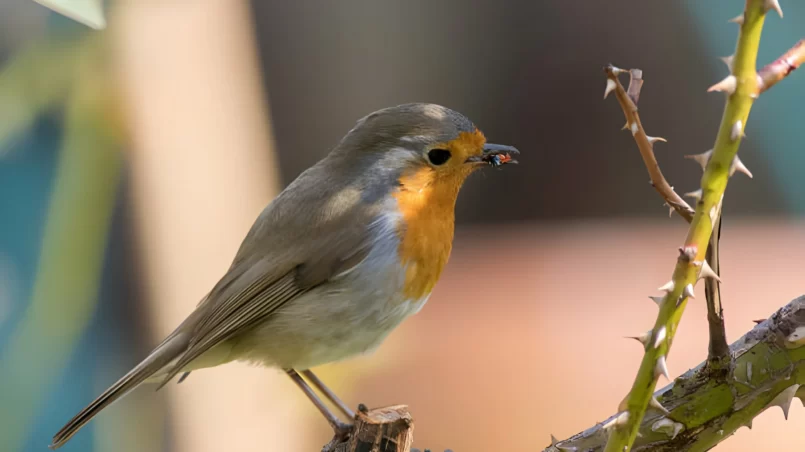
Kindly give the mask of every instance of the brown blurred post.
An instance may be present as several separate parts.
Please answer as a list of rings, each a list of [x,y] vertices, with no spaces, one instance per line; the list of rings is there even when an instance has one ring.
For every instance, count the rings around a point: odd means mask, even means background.
[[[152,329],[149,335],[154,345],[180,323],[225,272],[253,221],[279,189],[270,123],[256,50],[248,1],[212,0],[200,2],[117,2],[108,29],[115,34],[115,49],[133,142],[129,158],[134,219]],[[171,384],[152,397],[170,401],[169,422],[175,452],[290,450],[309,429],[307,423],[297,422],[310,408],[283,374],[250,367],[243,363],[233,363],[192,373],[181,385]],[[117,450],[120,442],[102,428],[103,445],[98,449]],[[127,415],[120,422],[133,420]]]

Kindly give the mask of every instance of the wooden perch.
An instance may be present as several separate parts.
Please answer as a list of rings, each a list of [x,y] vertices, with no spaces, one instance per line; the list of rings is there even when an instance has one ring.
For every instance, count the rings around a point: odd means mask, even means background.
[[[730,346],[734,364],[726,379],[713,379],[705,367],[706,361],[677,378],[670,384],[653,394],[662,406],[650,408],[639,426],[639,434],[631,451],[701,451],[708,450],[730,436],[741,426],[751,428],[752,420],[765,410],[776,406],[781,408],[786,420],[791,402],[795,396],[805,401],[805,298],[804,294],[783,307],[767,320],[763,321]],[[543,452],[598,452],[604,450],[611,430],[619,420],[617,414],[564,441],[553,441]]]
[[[400,405],[368,410],[362,404],[356,414],[354,431],[347,440],[336,444],[327,444],[323,450],[330,450],[334,452],[410,452],[413,441],[414,422],[406,406]]]

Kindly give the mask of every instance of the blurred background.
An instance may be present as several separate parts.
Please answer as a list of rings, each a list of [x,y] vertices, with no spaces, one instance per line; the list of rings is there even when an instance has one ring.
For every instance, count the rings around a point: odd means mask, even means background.
[[[493,142],[515,145],[523,152],[518,166],[474,176],[460,194],[454,253],[427,307],[396,330],[375,354],[320,368],[318,374],[352,406],[408,404],[416,420],[414,447],[461,452],[542,450],[552,433],[562,439],[610,416],[630,386],[642,351],[622,337],[645,331],[657,310],[648,299],[668,277],[687,225],[678,217],[670,218],[653,190],[615,99],[602,100],[605,63],[645,70],[640,106],[647,133],[669,139],[655,148],[666,177],[682,193],[696,188],[701,170],[684,156],[711,148],[725,99],[704,90],[727,73],[718,57],[732,54],[737,28],[726,20],[740,13],[742,0],[649,2],[635,0],[522,2],[485,0],[405,1],[108,1],[103,5],[106,27],[97,31],[29,0],[0,0],[0,452],[45,451],[53,432],[135,364],[191,311],[226,269],[257,214],[287,183],[323,156],[359,118],[379,108],[414,101],[437,102],[468,115]],[[805,164],[801,128],[805,75],[796,73],[756,101],[740,153],[755,178],[734,177],[725,198],[721,262],[727,330],[730,342],[804,291],[802,256],[805,252]],[[278,371],[233,364],[193,373],[183,384],[140,388],[98,416],[63,448],[64,452],[149,451],[315,451],[331,438],[329,428],[289,379]],[[797,401],[786,423],[779,410],[770,410],[717,448],[724,451],[803,450],[805,412]],[[707,331],[702,284],[681,325],[669,363],[671,374],[680,374],[706,358]],[[760,65],[775,59],[803,36],[805,2],[782,1],[786,20],[770,15],[763,35]]]

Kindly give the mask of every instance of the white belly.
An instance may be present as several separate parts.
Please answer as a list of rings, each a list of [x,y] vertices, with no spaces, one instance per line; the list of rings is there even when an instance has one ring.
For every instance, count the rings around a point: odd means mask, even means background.
[[[343,275],[289,302],[270,316],[265,323],[240,337],[233,344],[231,359],[251,361],[270,366],[301,370],[373,351],[403,320],[422,309],[429,296],[417,300],[405,299],[402,293],[406,270],[399,265],[396,240],[388,240],[386,244],[377,244],[363,262]]]

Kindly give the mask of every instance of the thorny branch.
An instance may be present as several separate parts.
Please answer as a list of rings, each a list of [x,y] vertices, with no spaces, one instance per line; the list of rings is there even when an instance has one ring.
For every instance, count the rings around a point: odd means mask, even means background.
[[[707,302],[710,337],[708,364],[707,368],[714,377],[722,377],[726,375],[726,371],[730,364],[724,324],[723,312],[720,295],[720,280],[708,278],[705,282],[705,290]],[[782,56],[758,71],[757,76],[757,93],[749,97],[755,97],[766,91],[789,75],[805,61],[805,39],[802,39]],[[707,260],[716,274],[720,276],[720,266],[718,250],[718,242],[720,238],[722,217],[719,215],[714,225],[714,231],[708,250]],[[712,87],[707,91],[724,91],[730,94],[736,89],[737,79],[732,74]],[[745,166],[736,155],[729,173],[742,172],[752,179],[752,174]],[[734,56],[722,58],[732,73]],[[702,160],[702,156],[688,156],[695,159]],[[778,9],[779,5],[775,6],[770,3],[771,8]],[[704,154],[709,158],[709,152]],[[702,164],[703,170],[706,164]]]
[[[695,211],[676,194],[661,172],[653,151],[653,142],[665,139],[648,137],[643,128],[638,116],[637,104],[643,83],[642,71],[638,69],[629,70],[630,82],[625,92],[617,76],[624,71],[609,65],[605,69],[607,83],[604,99],[614,90],[628,123],[637,124],[637,131],[633,134],[650,175],[652,184],[671,209],[670,214],[675,210],[690,224]],[[707,279],[705,288],[710,336],[708,351],[709,368],[718,373],[729,365],[728,347],[721,305],[719,283],[718,279]],[[720,237],[720,233],[711,238],[706,261],[711,263],[715,273],[719,275],[719,259],[717,242]],[[720,232],[720,216],[718,222]],[[649,139],[643,141],[643,136]],[[649,146],[645,146],[647,140]]]
[[[734,366],[728,378],[720,381],[712,381],[706,369],[707,362],[703,362],[678,377],[670,384],[654,393],[654,397],[661,402],[662,407],[644,417],[639,427],[639,435],[634,444],[633,451],[706,451],[729,437],[742,427],[752,428],[752,420],[769,408],[780,407],[786,420],[793,397],[797,397],[805,402],[805,294],[781,308],[766,320],[760,323],[731,345],[730,354],[734,356]],[[608,440],[610,430],[617,425],[619,413],[565,440],[558,441],[554,438],[544,452],[601,452]]]
[[[727,100],[713,149],[695,158],[704,168],[700,189],[689,194],[696,199],[696,206],[684,244],[677,259],[671,280],[658,289],[666,293],[656,300],[660,308],[653,328],[640,339],[644,347],[644,355],[630,392],[618,407],[619,412],[608,425],[608,435],[605,447],[606,452],[629,452],[639,433],[639,428],[649,407],[662,413],[674,424],[685,425],[673,419],[681,417],[679,412],[673,415],[654,397],[653,392],[660,377],[669,378],[666,362],[675,334],[688,300],[694,296],[694,286],[699,279],[708,278],[719,279],[704,259],[720,214],[727,182],[738,166],[737,154],[752,106],[762,89],[756,66],[759,43],[767,12],[773,9],[782,15],[778,0],[747,0],[743,14],[734,20],[740,27],[735,56],[728,61],[732,73],[724,80],[709,89],[727,94]],[[651,142],[642,130],[633,100],[620,89],[618,101],[629,106],[623,110],[627,120],[626,126],[635,137],[653,180],[658,180],[653,174],[659,171],[650,148]],[[608,74],[606,94],[618,87],[619,81]],[[658,191],[669,199],[676,194],[661,186]],[[611,66],[610,70],[616,77],[621,71]],[[671,207],[678,209],[677,203],[670,203]]]
[[[624,128],[629,128],[636,142],[651,179],[651,184],[663,198],[668,206],[679,213],[687,222],[691,221],[695,212],[673,189],[665,178],[654,155],[653,146],[656,141],[667,141],[663,138],[647,136],[638,113],[637,103],[642,85],[642,71],[638,69],[632,69],[628,71],[618,68],[610,64],[604,68],[607,78],[607,84],[604,97],[605,99],[613,90],[622,109],[627,122]],[[628,94],[621,84],[618,75],[625,72],[630,72],[630,81]]]

